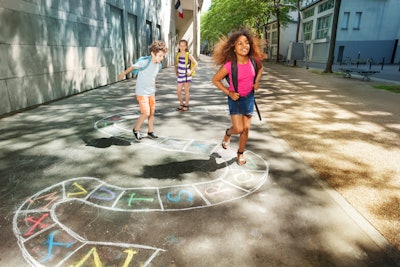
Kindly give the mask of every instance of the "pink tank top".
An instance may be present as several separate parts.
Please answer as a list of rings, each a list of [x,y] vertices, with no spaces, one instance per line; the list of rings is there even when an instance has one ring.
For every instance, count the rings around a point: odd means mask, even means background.
[[[255,74],[256,76],[255,71],[250,59],[249,59],[247,63],[245,64],[237,64],[238,70],[238,91],[241,97],[242,96],[246,96],[253,91],[253,85]],[[224,67],[227,71],[229,75],[230,81],[232,81],[231,64],[231,61],[230,61],[226,63],[225,62]],[[230,85],[229,90],[231,91],[235,91],[234,87],[232,82],[230,82]]]

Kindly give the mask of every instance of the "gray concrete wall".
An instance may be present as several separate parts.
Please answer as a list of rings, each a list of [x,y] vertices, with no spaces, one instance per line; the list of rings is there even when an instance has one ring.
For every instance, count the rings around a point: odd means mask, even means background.
[[[385,64],[390,64],[391,59],[395,49],[395,40],[387,40],[385,41],[337,41],[335,48],[335,63],[338,56],[340,46],[344,46],[344,50],[343,57],[344,58],[348,57],[352,59],[358,59],[358,53],[360,53],[360,58],[366,60],[372,58],[374,63],[380,63],[384,60]]]
[[[134,61],[140,54],[148,54],[147,46],[153,39],[161,39],[168,43],[171,32],[175,32],[174,21],[170,20],[172,1],[149,0],[18,0],[5,0],[0,2],[0,113],[2,115],[112,83],[117,81],[117,75]],[[145,37],[151,36],[152,40]]]

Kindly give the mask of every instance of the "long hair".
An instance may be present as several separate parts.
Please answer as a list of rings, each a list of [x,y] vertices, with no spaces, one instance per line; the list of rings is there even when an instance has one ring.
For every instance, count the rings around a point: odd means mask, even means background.
[[[178,45],[182,44],[180,43],[185,43],[186,44],[186,48],[185,52],[188,52],[188,41],[184,39],[181,39],[178,43]],[[181,52],[179,47],[178,48],[178,52]]]
[[[236,62],[236,55],[234,51],[236,42],[240,36],[244,36],[249,40],[250,48],[248,56],[256,59],[257,60],[262,60],[264,57],[260,47],[261,41],[252,34],[251,31],[246,28],[242,28],[232,33],[229,37],[225,36],[221,38],[214,47],[212,59],[215,61],[216,65],[222,65],[229,61]]]

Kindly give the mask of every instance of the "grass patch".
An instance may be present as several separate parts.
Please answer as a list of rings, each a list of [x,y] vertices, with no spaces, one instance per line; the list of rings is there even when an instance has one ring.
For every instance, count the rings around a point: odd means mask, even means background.
[[[379,89],[385,90],[396,93],[400,93],[400,85],[375,85],[372,87]]]
[[[330,73],[326,73],[322,70],[317,70],[313,69],[309,71],[315,74],[324,75],[328,75],[333,74],[336,72]]]

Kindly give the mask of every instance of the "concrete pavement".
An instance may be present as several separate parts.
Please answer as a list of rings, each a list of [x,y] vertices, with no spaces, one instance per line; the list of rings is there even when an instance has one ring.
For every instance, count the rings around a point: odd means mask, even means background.
[[[157,107],[155,131],[161,138],[154,140],[144,138],[141,143],[134,142],[131,130],[139,113],[132,89],[134,81],[128,80],[45,105],[1,119],[0,129],[1,135],[1,223],[0,233],[3,241],[0,254],[0,266],[82,266],[129,266],[205,266],[400,266],[399,253],[373,227],[338,194],[319,178],[317,174],[269,126],[265,119],[268,114],[262,114],[263,121],[254,116],[246,154],[248,162],[244,168],[236,164],[237,137],[232,137],[231,148],[225,151],[219,146],[224,132],[230,124],[225,97],[209,82],[216,69],[208,58],[202,57],[191,91],[190,111],[181,113],[176,111],[175,79],[172,67],[163,70],[158,80]],[[140,131],[146,135],[146,123]],[[269,76],[265,76],[263,82],[268,83]]]

